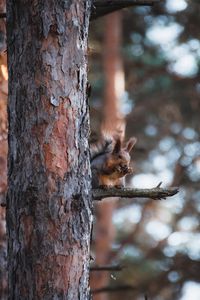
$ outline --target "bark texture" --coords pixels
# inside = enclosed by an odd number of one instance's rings
[[[78,0],[58,1],[54,0],[22,1],[7,0],[7,29],[9,80],[9,139],[7,213],[8,247],[9,299],[66,299],[70,300],[80,299],[84,300],[89,298],[88,278],[89,262],[89,247],[91,224],[91,182],[88,146],[89,120],[86,99],[87,69],[87,42],[90,5],[90,0]]]

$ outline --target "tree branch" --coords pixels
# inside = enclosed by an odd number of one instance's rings
[[[150,198],[156,200],[166,199],[167,197],[171,197],[179,192],[178,188],[175,188],[177,187],[165,189],[167,188],[160,188],[160,183],[156,188],[148,189],[137,189],[123,188],[119,189],[115,188],[101,189],[100,188],[92,190],[93,196],[93,200],[100,200],[104,198],[113,197],[137,198]]]
[[[134,290],[137,288],[131,285],[119,285],[117,286],[107,286],[97,289],[91,290],[91,293],[94,294],[106,292],[115,292],[119,291]]]
[[[93,2],[91,14],[91,20],[94,20],[105,15],[124,8],[134,6],[151,6],[155,4],[153,3],[157,3],[161,0],[106,0],[94,0]],[[0,18],[6,18],[6,13],[0,13]]]
[[[93,2],[91,14],[91,20],[94,20],[105,15],[110,13],[121,9],[127,7],[129,7],[137,5],[147,6],[151,6],[155,3],[159,2],[161,0],[106,0],[94,0]]]
[[[5,207],[6,205],[6,192],[2,193],[0,193],[0,206]]]
[[[6,18],[6,13],[0,13],[0,18]]]
[[[90,271],[121,271],[124,267],[125,266],[117,265],[109,265],[101,266],[95,265],[97,266],[92,266],[90,267]]]

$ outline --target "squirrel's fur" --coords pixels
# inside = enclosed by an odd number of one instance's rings
[[[102,187],[106,188],[111,187],[124,187],[124,179],[125,175],[132,173],[132,168],[130,168],[130,152],[136,142],[136,138],[130,138],[128,142],[127,142],[125,146],[122,145],[122,141],[118,137],[112,138],[103,137],[101,141],[95,143],[90,146],[91,158],[92,180],[92,184],[93,188]]]

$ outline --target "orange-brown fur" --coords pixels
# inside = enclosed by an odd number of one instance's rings
[[[93,176],[92,180],[92,184],[94,188],[101,186],[105,188],[112,187],[120,187],[124,186],[124,177],[128,174],[132,173],[132,168],[130,168],[130,152],[137,140],[134,138],[129,139],[125,146],[122,146],[122,141],[118,138],[111,140],[104,140],[95,144],[91,145],[91,160],[92,176]]]

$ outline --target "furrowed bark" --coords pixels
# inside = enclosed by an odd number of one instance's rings
[[[9,82],[9,139],[7,213],[8,245],[9,299],[69,299],[80,299],[84,300],[89,298],[88,278],[89,264],[89,247],[91,224],[91,196],[90,171],[88,147],[89,120],[86,99],[87,69],[87,38],[90,8],[90,0],[50,1],[21,1],[7,0],[7,27]]]

